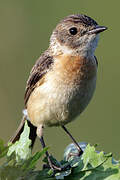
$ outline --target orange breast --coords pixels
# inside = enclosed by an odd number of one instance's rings
[[[84,79],[88,80],[92,78],[96,73],[97,66],[96,63],[95,59],[89,59],[83,58],[79,56],[62,55],[56,57],[56,60],[53,70],[57,72],[57,74],[59,74],[64,81],[70,83],[72,81],[73,83],[74,79],[76,81],[79,77],[79,81],[80,79],[82,80],[86,80]]]

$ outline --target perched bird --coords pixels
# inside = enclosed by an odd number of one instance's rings
[[[70,15],[61,20],[54,30],[50,38],[50,44],[48,49],[42,54],[33,67],[30,74],[26,87],[24,101],[25,99],[25,107],[27,111],[30,122],[29,121],[30,131],[30,138],[32,141],[32,147],[36,138],[36,133],[39,138],[44,149],[45,143],[43,137],[43,128],[46,126],[61,126],[65,131],[72,139],[78,150],[78,155],[82,155],[82,151],[78,144],[72,136],[68,131],[65,126],[68,123],[74,120],[76,116],[80,115],[89,103],[93,95],[96,86],[96,82],[97,70],[98,64],[97,59],[94,54],[98,41],[99,37],[99,33],[107,29],[105,26],[99,26],[95,20],[85,15],[80,14],[76,15]],[[25,119],[24,117],[15,135],[11,140],[12,143],[18,140],[20,135],[23,130]],[[52,163],[48,152],[46,152],[49,164],[52,169],[56,169],[60,170],[60,167],[57,167]]]

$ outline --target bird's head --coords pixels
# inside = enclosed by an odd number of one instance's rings
[[[50,41],[50,48],[53,55],[57,55],[66,53],[67,54],[79,55],[84,56],[93,55],[95,50],[96,49],[99,37],[99,33],[102,32],[107,29],[105,26],[99,26],[96,21],[89,17],[85,15],[77,14],[79,15],[70,15],[65,18],[62,20],[60,22],[56,27],[51,36]]]

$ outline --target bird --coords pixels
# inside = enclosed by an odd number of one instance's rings
[[[66,17],[59,22],[56,27],[53,31],[50,40],[49,46],[47,50],[42,54],[36,62],[31,71],[26,85],[24,100],[25,104],[25,108],[27,112],[27,119],[29,119],[28,123],[30,128],[30,138],[32,141],[31,147],[33,147],[36,137],[38,136],[41,142],[43,148],[46,146],[43,135],[43,131],[44,127],[61,126],[68,135],[72,140],[78,150],[77,155],[81,155],[83,152],[79,145],[65,126],[67,124],[74,120],[78,116],[82,113],[89,103],[93,96],[96,87],[96,83],[98,64],[97,58],[94,54],[98,43],[99,38],[99,34],[107,29],[107,27],[98,25],[98,23],[90,17],[86,15],[82,14],[74,14]],[[24,116],[14,136],[10,140],[12,143],[16,142],[19,138],[23,130],[25,122],[26,116]],[[61,170],[61,168],[54,165],[50,158],[48,151],[47,150],[46,155],[51,169]]]

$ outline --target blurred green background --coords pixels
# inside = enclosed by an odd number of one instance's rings
[[[7,142],[12,134],[13,135],[21,119],[22,115],[21,113],[24,106],[24,102],[23,100],[26,83],[30,71],[33,65],[42,52],[48,48],[49,38],[53,29],[59,21],[61,19],[69,14],[80,13],[88,15],[96,20],[100,25],[104,25],[108,27],[107,31],[101,34],[99,45],[96,51],[96,55],[99,62],[97,86],[95,94],[90,104],[77,120],[68,125],[67,126],[77,141],[82,141],[89,142],[92,144],[98,143],[100,148],[97,148],[106,152],[113,152],[115,158],[119,158],[120,148],[120,143],[119,139],[120,133],[120,101],[119,103],[120,95],[120,72],[119,37],[120,23],[119,18],[120,14],[119,9],[120,5],[120,1],[113,1],[103,0],[99,1],[93,0],[77,0],[73,1],[69,0],[63,1],[53,0],[49,1],[31,0],[22,1],[14,0],[0,0],[0,138],[4,139]],[[47,145],[50,146],[50,151],[59,160],[62,156],[64,149],[71,141],[61,128],[46,128],[44,133]],[[41,145],[37,139],[34,151],[41,149]]]

